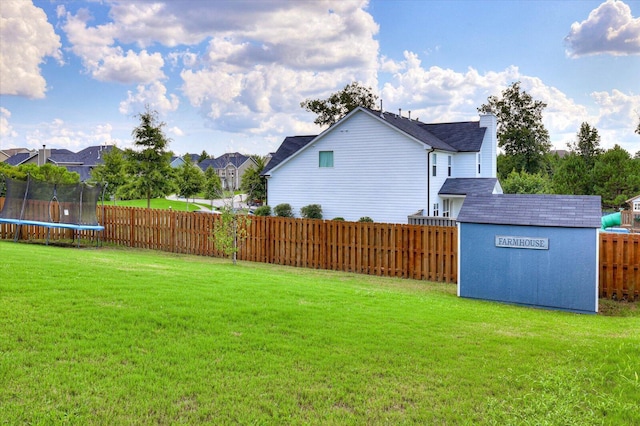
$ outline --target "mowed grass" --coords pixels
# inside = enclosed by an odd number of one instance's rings
[[[169,200],[164,198],[150,199],[150,207],[153,209],[160,209],[167,210],[171,209],[175,211],[187,211],[187,205],[186,201]],[[138,200],[120,200],[116,201],[116,206],[147,208],[147,199],[140,199]],[[200,210],[199,205],[189,201],[188,207],[190,212]],[[105,205],[113,205],[113,202],[109,202],[105,201]]]
[[[640,318],[554,312],[458,298],[453,285],[244,263],[234,266],[225,260],[120,249],[80,249],[0,242],[0,424],[524,424],[531,425],[640,424]]]

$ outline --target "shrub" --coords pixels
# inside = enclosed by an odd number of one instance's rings
[[[254,215],[259,216],[271,216],[272,212],[271,211],[271,207],[267,205],[263,205],[255,209],[254,214]]]
[[[322,209],[320,205],[318,204],[311,204],[301,208],[301,214],[303,218],[310,219],[322,219]]]
[[[344,221],[346,220],[342,217],[336,217],[331,220],[335,221]]]
[[[365,217],[361,217],[358,221],[359,222],[374,222],[373,219],[367,216],[363,216]]]
[[[287,203],[282,203],[275,206],[273,210],[275,215],[279,217],[293,217],[293,213],[291,205]]]

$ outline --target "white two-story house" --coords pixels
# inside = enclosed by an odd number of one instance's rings
[[[288,202],[298,214],[301,207],[311,204],[320,204],[327,220],[338,216],[353,222],[366,215],[376,222],[407,223],[408,217],[418,212],[424,216],[456,218],[466,195],[472,193],[502,193],[496,174],[497,139],[496,134],[496,117],[490,114],[481,116],[479,121],[429,124],[391,113],[358,107],[319,135],[286,137],[262,174],[267,178],[267,202],[271,207]]]

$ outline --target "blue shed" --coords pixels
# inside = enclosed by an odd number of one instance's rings
[[[598,309],[598,262],[599,238],[598,229],[601,225],[601,212],[600,197],[595,196],[501,194],[497,195],[467,195],[458,217],[459,237],[458,295],[462,297],[491,300],[524,305],[584,313],[595,313]]]

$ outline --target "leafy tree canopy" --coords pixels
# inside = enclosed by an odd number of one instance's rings
[[[593,170],[594,182],[594,193],[601,196],[603,207],[608,208],[617,208],[624,207],[626,200],[640,193],[640,161],[631,158],[630,154],[618,145],[613,148],[608,150],[601,155],[595,165]]]
[[[123,151],[113,146],[109,151],[104,151],[102,154],[103,163],[97,166],[92,170],[91,181],[93,183],[101,183],[106,185],[105,195],[108,197],[114,196],[114,205],[118,194],[119,188],[123,186],[127,181],[127,176],[125,170],[125,160]]]
[[[544,194],[550,192],[550,183],[547,177],[540,172],[533,174],[528,173],[524,171],[519,172],[514,170],[508,176],[505,180],[501,182],[504,193],[511,194]]]
[[[544,169],[544,160],[551,147],[549,134],[542,122],[542,112],[547,105],[543,102],[534,99],[527,93],[520,88],[520,82],[515,82],[502,92],[502,97],[490,96],[487,103],[477,109],[482,113],[494,113],[497,117],[498,126],[497,130],[498,144],[504,151],[507,156],[512,156],[516,170],[534,174]]]
[[[220,177],[216,173],[212,167],[208,167],[206,170],[204,175],[205,177],[203,191],[204,189],[204,197],[209,200],[212,200],[218,198],[222,195],[222,185]]]
[[[331,94],[327,99],[307,99],[300,104],[303,109],[318,114],[318,117],[313,122],[321,126],[330,126],[334,124],[354,109],[360,106],[373,109],[378,98],[372,91],[371,87],[365,87],[356,82],[346,85],[341,91]]]
[[[188,199],[195,196],[199,192],[202,190],[205,184],[205,177],[200,168],[192,163],[190,156],[185,156],[185,163],[177,169],[176,177],[176,181],[179,195],[187,199],[187,210],[188,208]]]
[[[151,111],[147,105],[144,113],[138,115],[140,123],[132,132],[135,149],[127,149],[125,153],[126,161],[126,169],[132,179],[125,185],[125,190],[130,193],[138,193],[147,199],[147,206],[150,207],[150,198],[164,196],[172,192],[174,188],[173,181],[173,170],[170,165],[171,152],[167,151],[169,141],[162,129],[165,123],[159,121],[157,111]]]
[[[590,126],[587,122],[583,122],[578,132],[575,142],[571,143],[566,143],[570,151],[582,157],[588,167],[592,167],[594,165],[596,157],[604,152],[600,147],[600,137],[596,128]]]
[[[248,200],[257,200],[264,201],[266,197],[266,178],[260,175],[264,169],[266,162],[266,157],[255,155],[251,157],[255,162],[255,164],[248,168],[242,176],[241,188],[248,196]]]

